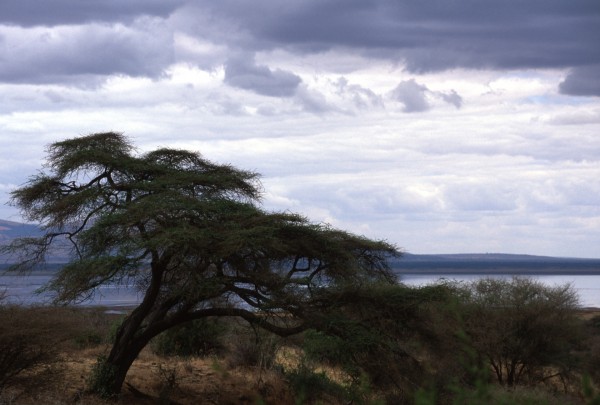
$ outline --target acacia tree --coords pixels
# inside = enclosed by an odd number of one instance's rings
[[[579,304],[577,295],[570,284],[558,286],[546,286],[539,282],[528,278],[516,277],[510,280],[486,278],[458,288],[463,304],[462,312],[465,322],[465,330],[475,351],[490,365],[499,384],[511,386],[525,382],[532,383],[543,382],[555,376],[564,380],[569,377],[573,367],[573,351],[577,346],[580,339],[581,323],[576,313]]]
[[[373,281],[394,282],[387,264],[388,258],[399,254],[395,247],[383,241],[375,241],[319,224],[314,224],[297,214],[266,212],[259,207],[260,187],[257,174],[206,161],[198,153],[165,148],[138,155],[124,136],[110,132],[70,139],[48,145],[46,171],[31,177],[25,185],[12,192],[12,204],[20,209],[25,219],[42,224],[43,237],[18,239],[7,248],[22,255],[14,270],[26,271],[43,262],[52,245],[68,243],[71,259],[46,288],[54,292],[56,303],[68,303],[89,298],[101,284],[135,281],[143,292],[141,303],[128,315],[119,328],[112,348],[102,367],[104,378],[93,389],[110,397],[119,393],[129,368],[144,346],[156,335],[177,325],[208,316],[236,316],[282,336],[298,333],[310,327],[319,329],[323,310],[343,295],[344,286],[357,286]]]

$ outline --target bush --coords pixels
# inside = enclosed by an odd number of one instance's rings
[[[357,362],[356,356],[363,352],[367,352],[370,346],[374,346],[378,343],[373,336],[369,336],[359,332],[357,327],[352,330],[358,333],[351,333],[352,339],[343,339],[337,336],[333,336],[313,330],[306,331],[304,335],[303,350],[306,357],[310,362],[323,363],[332,366],[339,366],[353,378],[357,378],[361,375],[361,370]]]
[[[586,322],[586,330],[587,334],[586,339],[583,344],[583,349],[580,355],[583,360],[584,371],[588,374],[596,384],[600,383],[600,316],[597,315]]]
[[[528,278],[513,278],[512,280],[498,279],[482,279],[460,289],[463,302],[461,313],[465,322],[465,330],[471,341],[472,346],[482,359],[487,359],[491,368],[500,384],[511,386],[522,383],[534,384],[548,380],[547,369],[551,368],[563,381],[569,377],[574,366],[572,353],[581,340],[581,323],[577,316],[578,297],[570,285],[550,287]]]
[[[93,367],[89,378],[87,382],[89,391],[95,393],[105,399],[110,399],[114,397],[114,393],[110,389],[111,386],[115,378],[115,371],[114,367],[106,362],[107,357],[104,355],[100,355]]]
[[[316,372],[302,364],[299,368],[286,372],[286,377],[296,397],[296,403],[313,403],[317,401],[326,401],[331,402],[331,399],[342,399],[347,401],[349,396],[347,390],[342,386],[333,381],[323,372]]]
[[[229,349],[228,365],[231,367],[258,367],[261,369],[271,369],[275,363],[277,352],[280,345],[280,338],[264,330],[256,330],[249,328],[241,328],[236,330],[235,339]]]
[[[358,389],[366,381],[380,395],[392,395],[395,401],[409,401],[417,390],[431,378],[437,364],[435,351],[446,352],[442,343],[447,342],[447,329],[456,324],[450,316],[445,316],[449,301],[453,299],[452,290],[444,285],[416,288],[401,285],[373,284],[341,291],[348,298],[342,307],[324,309],[318,330],[306,331],[303,348],[309,360],[339,367],[352,379],[351,386]],[[436,322],[442,317],[443,322]]]
[[[162,333],[153,340],[152,349],[155,353],[164,356],[170,356],[174,355],[183,356],[204,356],[221,353],[224,349],[223,338],[227,330],[227,325],[222,321],[215,319],[199,319],[170,329]]]
[[[75,345],[79,348],[84,348],[97,346],[103,342],[103,336],[96,331],[88,330],[80,333],[74,338]]]
[[[508,389],[500,387],[494,387],[490,389],[491,398],[489,404],[492,405],[555,405],[574,404],[579,402],[576,398],[570,397],[566,395],[554,394],[538,388],[532,387],[516,387],[512,389]]]
[[[42,316],[36,317],[36,310],[14,306],[0,306],[0,354],[0,390],[15,377],[24,371],[40,366],[55,363],[58,359],[56,348],[57,341],[53,330],[57,327],[49,319]]]

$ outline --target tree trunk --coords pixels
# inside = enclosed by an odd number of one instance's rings
[[[140,328],[143,318],[139,312],[139,306],[123,322],[118,330],[110,353],[103,363],[98,364],[97,368],[92,376],[91,390],[103,397],[108,398],[113,398],[119,395],[127,373],[132,364],[142,350],[148,343],[154,335],[142,332]]]
[[[117,340],[114,344],[109,356],[99,362],[93,372],[91,378],[90,390],[95,393],[104,398],[114,398],[119,395],[126,376],[132,364],[142,350],[147,344],[150,339],[145,336],[131,336],[126,343],[123,339]]]
[[[506,379],[508,387],[513,387],[515,384],[516,371],[517,363],[516,361],[512,360],[507,367],[507,379]]]
[[[162,276],[162,269],[153,258],[152,269],[152,277],[143,300],[122,323],[118,329],[113,346],[109,355],[102,364],[98,364],[92,379],[91,390],[106,398],[113,398],[119,395],[127,373],[133,362],[152,337],[161,331],[154,334],[142,333],[141,326],[150,313],[158,295]]]
[[[126,348],[121,348],[113,357],[109,356],[106,361],[106,365],[110,367],[114,372],[112,381],[109,387],[107,387],[112,397],[119,395],[126,376],[133,362],[138,356],[142,349],[146,346],[147,342],[137,339],[131,342]]]
[[[281,336],[287,336],[298,333],[306,329],[306,325],[302,324],[292,327],[275,325],[247,310],[236,308],[208,308],[188,312],[189,308],[184,307],[167,315],[169,309],[173,307],[173,303],[165,302],[153,310],[143,304],[136,308],[123,322],[117,332],[113,346],[109,355],[97,368],[92,376],[91,390],[101,396],[107,398],[114,398],[118,396],[130,367],[141,351],[150,341],[153,337],[170,328],[193,320],[213,316],[236,316],[255,324]]]

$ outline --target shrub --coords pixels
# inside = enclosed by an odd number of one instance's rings
[[[176,355],[183,356],[204,356],[221,353],[224,348],[223,341],[223,337],[227,330],[227,325],[222,321],[215,319],[199,319],[168,330],[156,337],[153,341],[152,348],[155,353],[164,356]]]
[[[511,386],[522,383],[536,383],[546,381],[549,377],[546,372],[551,366],[562,380],[568,378],[573,367],[573,359],[572,352],[581,340],[581,323],[577,317],[578,297],[570,285],[550,287],[528,278],[513,278],[512,280],[498,279],[481,279],[465,287],[461,287],[463,304],[461,311],[465,324],[465,330],[471,341],[473,348],[483,359],[487,359],[491,368],[500,384]]]
[[[306,331],[303,347],[309,359],[339,367],[352,378],[352,387],[359,388],[366,379],[371,387],[382,395],[392,394],[396,401],[409,401],[416,390],[429,380],[435,369],[435,351],[445,352],[443,344],[448,341],[446,330],[455,324],[451,316],[444,316],[449,302],[453,297],[451,289],[443,285],[428,287],[414,288],[401,285],[386,285],[372,284],[353,289],[347,289],[339,292],[347,297],[342,307],[324,309],[321,323],[316,325],[318,330]],[[442,317],[443,322],[435,322]]]
[[[123,322],[126,316],[122,316],[115,319],[108,325],[108,330],[107,343],[112,344],[113,344],[116,339],[117,333],[119,328]]]
[[[491,388],[491,397],[489,403],[491,405],[555,405],[574,404],[579,402],[577,399],[566,395],[555,394],[535,387],[515,387],[511,389],[496,386]]]
[[[597,315],[586,322],[586,330],[587,334],[586,339],[583,344],[583,349],[580,355],[583,360],[584,370],[592,379],[597,385],[600,381],[600,316]]]
[[[0,307],[0,347],[0,388],[4,387],[12,379],[24,371],[43,365],[49,365],[58,361],[56,346],[58,340],[53,330],[57,327],[47,318],[43,316],[37,317],[35,309],[7,305]]]
[[[303,364],[296,369],[286,372],[286,377],[296,397],[296,403],[313,403],[321,400],[342,399],[347,401],[349,396],[347,390],[342,386],[333,381],[323,372],[316,372]]]
[[[174,367],[164,366],[161,364],[159,364],[157,372],[160,378],[161,382],[159,392],[158,405],[166,405],[171,404],[171,397],[173,393],[179,386],[178,381],[179,377],[177,369]]]
[[[111,386],[115,377],[115,368],[106,362],[106,355],[100,355],[93,367],[89,378],[87,382],[89,391],[98,394],[101,398],[108,399],[113,398],[114,394],[110,389]]]
[[[95,331],[91,330],[87,330],[78,334],[74,339],[75,344],[79,348],[84,348],[96,346],[102,343],[103,339],[102,335]]]
[[[306,357],[310,362],[324,363],[328,365],[339,366],[352,377],[358,378],[361,371],[356,359],[356,355],[367,350],[369,346],[377,344],[373,337],[359,333],[352,333],[352,340],[347,339],[343,339],[337,336],[333,336],[313,330],[307,330],[304,335],[303,350]],[[357,332],[356,327],[353,331]]]
[[[231,367],[258,367],[261,369],[270,369],[275,363],[277,352],[280,345],[280,338],[270,333],[263,330],[256,330],[249,328],[241,328],[236,330],[236,337],[229,349],[228,365]]]

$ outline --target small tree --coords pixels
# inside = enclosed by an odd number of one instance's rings
[[[45,233],[42,237],[18,239],[8,247],[8,251],[21,253],[21,260],[13,269],[25,271],[42,262],[52,245],[66,240],[71,248],[71,260],[49,284],[48,289],[56,293],[56,301],[66,303],[89,298],[101,284],[135,281],[144,293],[142,301],[123,322],[116,334],[114,346],[96,374],[109,377],[94,385],[97,391],[114,395],[119,393],[129,367],[148,342],[163,331],[186,322],[211,316],[236,316],[282,336],[297,333],[309,327],[321,328],[323,324],[322,308],[336,301],[335,286],[358,285],[374,280],[395,281],[387,265],[387,257],[399,255],[394,246],[382,241],[374,241],[323,225],[312,224],[299,215],[288,213],[268,213],[259,208],[260,187],[257,174],[207,162],[198,153],[164,148],[140,155],[134,154],[132,145],[119,133],[101,133],[54,143],[48,147],[47,170],[33,177],[22,187],[12,192],[12,204],[20,208],[25,218],[41,224]]]
[[[566,377],[573,366],[572,361],[572,353],[579,340],[580,322],[577,317],[578,297],[570,285],[550,287],[528,278],[498,279],[487,278],[476,281],[460,290],[464,305],[462,314],[464,318],[466,331],[476,352],[486,360],[493,370],[499,384],[511,386],[524,382],[541,382],[555,376],[562,378]],[[546,372],[552,366],[552,373]]]

